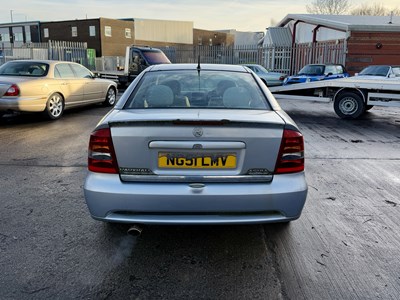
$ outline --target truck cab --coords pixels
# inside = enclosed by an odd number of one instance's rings
[[[171,62],[163,52],[159,49],[146,46],[131,46],[126,49],[125,67],[124,69],[127,76],[128,82],[133,81],[136,76],[140,74],[143,70],[152,65],[161,64],[170,64]]]
[[[146,46],[137,46],[133,45],[126,48],[125,61],[123,69],[113,70],[98,71],[96,74],[99,77],[109,79],[115,81],[119,86],[123,88],[133,81],[143,70],[152,65],[161,64],[169,64],[171,63],[163,51],[159,49]]]

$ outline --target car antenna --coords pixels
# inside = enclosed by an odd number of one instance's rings
[[[198,61],[197,70],[199,73],[201,69],[200,62],[200,55],[198,55]]]
[[[200,55],[198,55],[198,63],[197,67],[198,75],[199,91],[201,87],[200,70],[201,72],[200,61]]]

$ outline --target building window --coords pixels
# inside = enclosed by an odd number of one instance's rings
[[[9,28],[0,28],[0,41],[3,42],[8,42],[10,41]]]
[[[92,37],[96,36],[96,31],[95,26],[89,26],[89,36],[93,36]]]
[[[203,45],[202,37],[200,35],[198,38],[198,45],[201,46]]]
[[[77,28],[78,27],[75,26],[71,27],[72,38],[73,37],[77,37],[78,35]]]
[[[125,38],[127,38],[131,39],[131,29],[129,28],[125,28]]]
[[[31,35],[31,30],[30,26],[25,26],[25,33],[26,43],[28,43],[32,42]]]
[[[12,31],[14,40],[14,42],[22,42],[22,43],[24,42],[23,37],[23,28],[21,27],[12,27]]]
[[[105,36],[107,37],[111,37],[112,35],[112,33],[111,26],[105,26]]]
[[[48,28],[44,28],[44,38],[49,38],[49,29]]]

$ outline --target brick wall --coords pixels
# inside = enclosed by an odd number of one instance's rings
[[[352,32],[347,44],[348,52],[346,58],[346,67],[350,74],[353,74],[362,70],[361,69],[369,65],[385,64],[392,65],[400,65],[400,32]]]

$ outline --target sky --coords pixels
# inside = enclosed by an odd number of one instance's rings
[[[10,23],[12,18],[14,22],[33,21],[54,21],[105,17],[114,19],[125,18],[172,20],[185,21],[192,21],[194,28],[210,30],[235,29],[239,31],[263,31],[273,23],[279,22],[288,14],[297,14],[306,13],[306,6],[314,0],[191,0],[117,0],[31,0],[20,0],[8,1],[2,0],[0,15],[0,23]],[[353,7],[363,4],[371,5],[379,1],[371,0],[349,0]],[[388,8],[400,8],[400,0],[384,0],[384,6]]]

